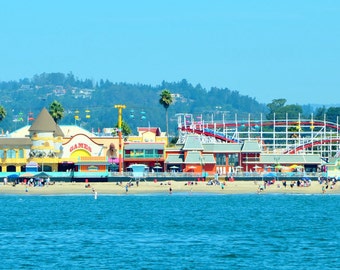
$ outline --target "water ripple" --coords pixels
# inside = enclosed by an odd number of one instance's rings
[[[334,251],[339,249],[339,217],[340,196],[301,196],[275,195],[271,196],[241,195],[224,196],[202,195],[190,196],[183,194],[175,196],[101,196],[96,200],[89,196],[5,196],[1,198],[4,206],[0,218],[0,232],[2,261],[0,269],[169,269],[334,269],[339,266],[339,261]]]

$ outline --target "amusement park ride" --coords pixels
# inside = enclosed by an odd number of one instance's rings
[[[261,115],[260,120],[251,120],[250,115],[247,120],[239,120],[236,114],[234,121],[205,121],[201,115],[195,117],[193,114],[177,114],[178,120],[179,142],[184,142],[185,138],[188,133],[195,133],[201,135],[202,142],[229,143],[241,143],[244,141],[255,140],[260,144],[261,148],[264,153],[287,154],[319,154],[321,158],[327,160],[333,157],[339,157],[340,153],[340,133],[339,118],[336,123],[328,122],[325,116],[323,121],[311,119],[289,119],[288,116],[284,119],[263,120]]]

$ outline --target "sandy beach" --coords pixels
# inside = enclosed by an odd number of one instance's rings
[[[208,185],[207,182],[197,182],[193,183],[173,181],[159,182],[147,182],[141,181],[137,187],[136,182],[126,190],[126,181],[119,185],[116,183],[89,183],[88,188],[86,183],[57,182],[51,185],[33,187],[22,184],[14,186],[10,183],[6,185],[0,183],[0,195],[10,194],[43,195],[74,194],[98,194],[115,194],[119,195],[138,194],[145,194],[194,193],[234,194],[252,194],[256,193],[267,194],[275,193],[296,194],[340,194],[340,184],[338,183],[333,186],[329,185],[327,189],[325,184],[321,184],[314,180],[309,187],[298,187],[296,186],[290,187],[289,182],[285,188],[280,181],[268,186],[266,186],[262,191],[259,187],[263,187],[263,182],[245,181],[225,182],[220,185]]]

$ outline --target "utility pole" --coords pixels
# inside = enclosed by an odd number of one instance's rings
[[[114,106],[117,110],[118,108],[118,126],[119,144],[119,173],[122,173],[123,169],[122,162],[122,110],[126,108],[126,106],[124,105],[116,105]]]

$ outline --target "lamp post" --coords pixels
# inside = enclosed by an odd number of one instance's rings
[[[122,170],[122,110],[126,108],[126,106],[124,105],[117,105],[113,106],[117,109],[118,109],[118,126],[119,144],[119,171],[121,174]]]

